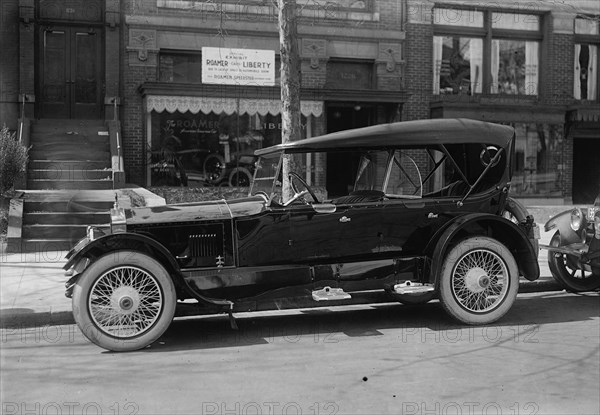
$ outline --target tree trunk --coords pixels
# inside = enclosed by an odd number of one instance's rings
[[[295,141],[301,138],[300,87],[300,60],[298,46],[296,11],[296,0],[278,0],[278,11],[281,70],[281,91],[282,109],[281,113],[282,125],[282,143]],[[294,170],[294,156],[288,155],[283,159],[283,173],[282,198],[285,203],[293,195],[288,176],[289,172]]]

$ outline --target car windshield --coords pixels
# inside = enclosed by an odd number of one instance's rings
[[[255,171],[254,178],[250,190],[251,195],[259,192],[263,192],[270,196],[274,192],[276,187],[281,187],[281,176],[279,172],[281,153],[275,153],[260,157],[255,166]]]
[[[306,181],[320,197],[321,200],[333,199],[357,192],[372,191],[381,192],[390,197],[415,198],[422,197],[423,189],[422,174],[413,158],[409,155],[409,151],[396,149],[356,152],[329,152],[311,153],[290,155],[289,171],[294,172]],[[282,161],[281,153],[274,153],[260,157],[256,164],[254,179],[250,191],[251,196],[263,191],[272,200],[281,203],[281,197],[282,175],[281,170]],[[347,186],[325,189],[323,185],[321,172],[314,168],[314,160],[321,159],[335,159],[335,157],[345,161],[349,166]],[[335,174],[341,177],[338,170]]]

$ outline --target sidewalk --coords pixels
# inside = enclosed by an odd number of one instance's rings
[[[65,251],[51,251],[42,253],[4,254],[0,257],[0,328],[15,327],[31,327],[45,325],[51,325],[70,324],[74,322],[72,314],[71,300],[65,297],[64,292],[66,279],[62,267],[65,263]]]
[[[0,258],[0,328],[19,328],[52,325],[70,324],[74,323],[72,313],[71,300],[64,296],[66,278],[62,267],[65,263],[65,251],[53,251],[43,253],[3,254]],[[521,279],[519,293],[563,290],[552,277],[547,264],[547,251],[540,250],[539,261],[541,270],[540,279],[533,282]],[[545,233],[541,224],[541,243],[548,244],[552,233]]]

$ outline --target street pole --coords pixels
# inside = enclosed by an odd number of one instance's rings
[[[282,109],[281,113],[282,125],[282,144],[300,139],[301,135],[300,90],[300,60],[298,46],[296,4],[296,0],[277,0],[278,6],[279,37],[280,41],[281,81],[281,91]],[[282,198],[285,203],[293,194],[288,176],[290,171],[294,171],[294,155],[286,155],[283,161],[283,169]]]

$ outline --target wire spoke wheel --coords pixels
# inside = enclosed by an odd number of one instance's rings
[[[134,337],[148,330],[156,321],[162,309],[162,303],[163,297],[158,283],[154,277],[138,267],[123,266],[108,271],[99,278],[91,289],[88,306],[93,320],[99,329],[110,335],[121,338]]]
[[[111,351],[129,351],[144,348],[159,338],[169,326],[174,316],[177,299],[175,288],[170,276],[162,264],[144,253],[131,251],[115,251],[104,255],[96,260],[79,276],[73,291],[73,312],[76,323],[87,338],[99,346]]]
[[[590,266],[586,269],[585,265],[580,264],[578,260],[575,256],[562,253],[549,251],[548,254],[548,262],[549,268],[554,279],[569,291],[575,292],[592,291],[600,288],[600,274],[593,274]],[[550,245],[556,247],[560,247],[560,236],[557,231],[550,240]]]
[[[512,254],[501,242],[488,237],[478,236],[465,239],[456,244],[447,254],[444,261],[440,278],[439,291],[440,301],[446,311],[453,317],[461,322],[468,324],[487,324],[499,319],[510,309],[516,298],[518,287],[519,277],[517,264]]]
[[[459,260],[452,276],[452,285],[453,293],[458,302],[466,309],[470,311],[479,313],[488,311],[497,307],[507,294],[508,282],[508,272],[505,264],[500,257],[493,252],[479,249],[468,253]]]

